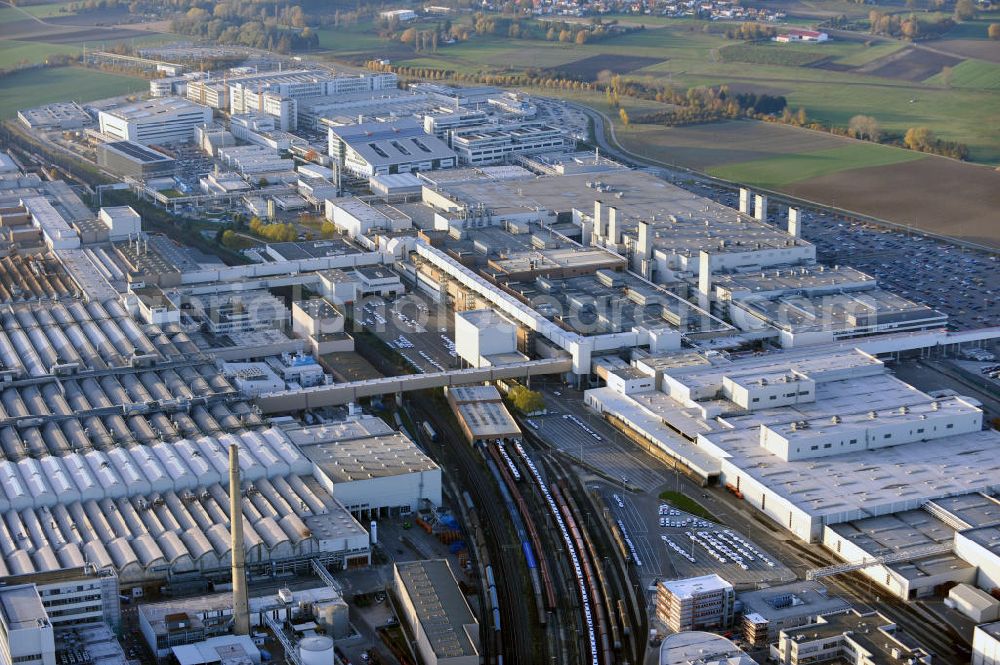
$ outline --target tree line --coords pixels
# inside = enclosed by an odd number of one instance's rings
[[[300,27],[279,23],[277,19],[269,18],[250,18],[226,10],[232,6],[227,3],[220,3],[211,11],[198,7],[193,7],[184,14],[171,20],[171,30],[176,33],[188,35],[221,44],[236,45],[269,50],[284,53],[318,47],[318,36],[313,29],[307,26]],[[304,17],[295,22],[305,21]]]
[[[777,31],[774,27],[755,22],[745,22],[736,27],[727,29],[724,34],[726,38],[735,40],[756,41],[769,40],[777,35]]]
[[[914,14],[904,17],[899,14],[886,13],[879,10],[870,10],[869,15],[869,30],[871,34],[880,35],[885,35],[914,41],[924,39],[931,39],[939,37],[953,28],[956,24],[954,18],[946,17],[931,21],[923,20]]]
[[[671,126],[708,123],[729,119],[749,118],[801,127],[965,160],[969,157],[968,146],[957,142],[940,140],[925,128],[912,128],[904,135],[895,135],[882,130],[877,120],[871,116],[859,115],[852,118],[847,127],[828,124],[809,117],[805,108],[791,109],[785,97],[751,92],[731,93],[727,86],[711,87],[694,87],[679,91],[671,86],[626,79],[619,75],[612,75],[599,82],[584,82],[559,75],[545,76],[535,70],[509,73],[467,72],[430,68],[401,67],[377,61],[369,61],[366,66],[374,71],[394,72],[404,80],[440,80],[505,87],[532,87],[562,90],[603,91],[611,107],[616,109],[623,125],[642,124],[660,124]],[[650,100],[673,105],[672,109],[632,115],[621,106],[621,98]]]

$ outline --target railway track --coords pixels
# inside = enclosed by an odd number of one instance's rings
[[[569,462],[552,453],[541,453],[541,457],[558,479],[559,487],[583,527],[587,549],[596,569],[604,601],[610,635],[616,663],[642,663],[645,652],[646,619],[639,598],[635,593],[635,585],[639,583],[632,579],[629,566],[619,552],[610,533],[600,518],[583,520],[583,515],[601,515],[600,508],[595,503],[576,473],[569,466]]]
[[[483,616],[483,629],[488,638],[485,642],[489,647],[491,663],[536,663],[538,655],[534,644],[535,626],[530,608],[534,606],[530,585],[525,584],[522,547],[512,529],[505,505],[490,473],[480,461],[479,456],[465,441],[464,437],[431,398],[419,395],[411,399],[412,412],[417,418],[430,421],[438,434],[437,441],[431,441],[428,446],[439,464],[462,479],[462,487],[469,492],[482,525],[495,579],[501,624],[497,632],[490,616]]]

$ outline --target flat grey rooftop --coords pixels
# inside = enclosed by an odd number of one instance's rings
[[[808,242],[791,236],[779,229],[743,215],[733,209],[692,193],[647,173],[636,171],[613,171],[604,173],[541,177],[513,182],[485,181],[463,184],[441,184],[442,189],[465,201],[482,203],[499,214],[510,208],[538,208],[558,212],[569,212],[575,209],[590,215],[598,198],[606,205],[617,207],[620,228],[634,234],[640,220],[652,221],[653,246],[672,254],[695,256],[703,249],[717,253],[738,252],[808,246]],[[610,191],[602,192],[586,184],[594,182],[596,176]]]
[[[713,275],[713,281],[731,291],[746,291],[752,294],[780,290],[825,290],[858,285],[876,286],[875,278],[849,266],[841,266],[829,267],[820,265],[810,266],[790,266],[758,271]]]
[[[828,330],[836,330],[887,323],[899,323],[929,319],[933,320],[940,319],[943,326],[946,316],[925,305],[913,302],[893,293],[876,288],[863,291],[818,295],[789,294],[770,298],[740,300],[740,306],[745,307],[770,323],[782,329],[797,333]]]
[[[475,401],[457,405],[457,411],[460,417],[475,438],[500,438],[520,435],[520,429],[516,422],[501,402],[491,401]]]
[[[3,614],[8,630],[21,630],[34,628],[48,623],[48,617],[37,590],[33,584],[25,584],[0,589],[0,610]]]
[[[754,612],[771,622],[779,622],[788,617],[797,617],[806,614],[813,616],[849,609],[850,604],[842,598],[829,595],[826,588],[818,582],[806,581],[795,582],[741,593],[737,597],[744,602],[745,613]]]
[[[978,493],[936,499],[934,503],[944,509],[963,522],[968,524],[970,528],[993,527],[1000,525],[1000,501],[995,497]]]
[[[442,559],[396,563],[399,576],[414,607],[417,617],[434,653],[440,658],[458,658],[464,656],[474,656],[478,654],[478,648],[469,635],[470,628],[478,633],[477,623],[447,561]]]
[[[317,444],[302,447],[303,454],[335,483],[369,480],[438,469],[437,465],[428,457],[405,435],[399,433]]]

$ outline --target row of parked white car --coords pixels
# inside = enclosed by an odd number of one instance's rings
[[[676,553],[687,560],[691,563],[696,563],[696,559],[691,554],[665,535],[661,535],[661,538],[666,545]]]
[[[599,441],[603,440],[602,436],[588,426],[579,418],[572,414],[563,414],[561,417],[575,423],[596,440]]]
[[[708,528],[714,525],[710,522],[687,514],[666,504],[659,505],[659,523],[661,527],[681,527]]]

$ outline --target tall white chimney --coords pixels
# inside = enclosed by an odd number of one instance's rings
[[[699,273],[698,277],[699,305],[707,311],[710,301],[710,296],[712,283],[711,256],[708,252],[701,250],[699,254]]]
[[[787,232],[796,238],[801,237],[801,213],[799,209],[795,207],[788,207],[788,220]]]
[[[642,259],[650,259],[652,250],[650,240],[650,223],[644,220],[639,222],[638,229],[638,244],[637,251]]]
[[[744,214],[750,215],[751,195],[749,188],[740,188],[739,193],[739,211]]]
[[[757,220],[767,221],[768,196],[759,194],[755,196],[755,208],[754,215]]]
[[[619,233],[617,208],[613,206],[609,206],[608,213],[608,223],[607,242],[613,245],[618,245],[620,240]]]
[[[237,446],[234,442],[229,448],[229,453],[231,544],[234,631],[234,635],[249,635],[250,630],[243,527],[242,498],[240,471]]]
[[[603,220],[602,201],[599,199],[594,201],[594,223],[592,235],[595,241],[600,239],[604,235],[603,230]]]
[[[372,545],[378,544],[377,523],[374,519],[370,523],[370,541]]]

